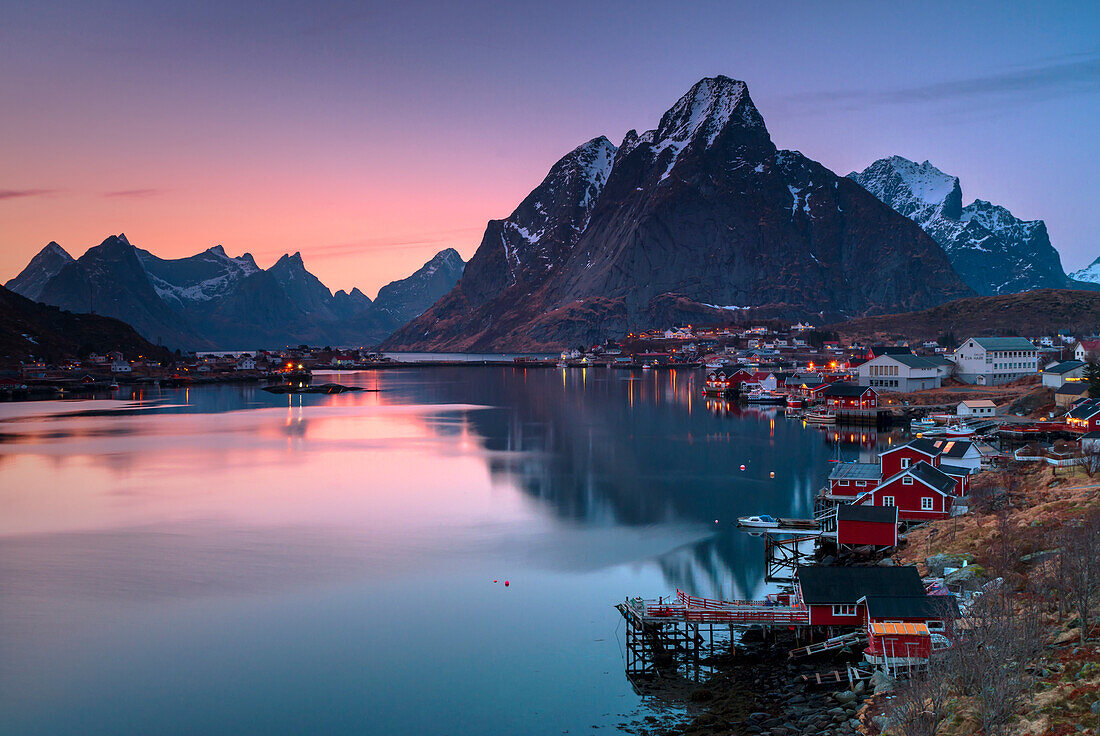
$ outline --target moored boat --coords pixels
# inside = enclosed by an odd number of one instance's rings
[[[767,514],[752,516],[738,518],[737,526],[740,528],[766,529],[776,529],[781,525],[779,520]]]
[[[835,414],[824,411],[810,411],[805,414],[803,418],[806,423],[811,424],[826,425],[835,424],[836,420]]]

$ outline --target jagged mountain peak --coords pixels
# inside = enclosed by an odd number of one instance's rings
[[[5,284],[6,288],[32,300],[38,300],[46,283],[64,268],[68,264],[74,262],[72,256],[55,241],[51,241],[37,253],[20,273]]]
[[[72,256],[59,244],[55,241],[50,241],[39,253],[39,255],[48,254],[56,254],[68,260],[73,260]]]
[[[651,136],[656,145],[687,142],[703,137],[706,146],[710,146],[721,132],[730,124],[737,124],[743,127],[764,128],[764,121],[749,97],[746,83],[721,75],[700,80],[663,115],[657,128]]]
[[[881,200],[902,214],[916,221],[938,215],[958,220],[962,207],[962,194],[959,178],[945,173],[926,160],[921,164],[900,156],[894,155],[874,162],[862,172],[852,172],[847,176],[856,181]]]
[[[1016,218],[1007,208],[979,199],[963,208],[959,179],[942,171],[928,161],[918,164],[900,156],[892,156],[875,162],[862,172],[853,172],[849,176],[886,204],[920,225],[947,253],[954,268],[973,289],[981,294],[1013,293],[1038,288],[1065,288],[1073,285],[1062,269],[1059,255],[1050,243],[1043,220],[1026,221]]]

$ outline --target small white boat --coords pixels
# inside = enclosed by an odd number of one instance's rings
[[[950,438],[956,438],[967,437],[973,434],[975,430],[973,428],[963,425],[949,425],[945,431],[945,435]]]
[[[810,411],[805,414],[803,418],[806,423],[824,425],[835,424],[836,420],[835,414],[822,411]]]
[[[563,360],[564,361],[560,361],[556,364],[557,368],[567,368],[568,364]]]
[[[737,527],[742,528],[774,529],[778,528],[780,524],[779,520],[769,515],[764,514],[755,516],[741,517],[738,518]]]
[[[755,389],[746,395],[746,401],[750,403],[773,404],[783,404],[786,400],[786,396],[764,389]]]
[[[652,367],[649,362],[645,362],[644,364],[643,362],[642,368],[643,370],[647,370],[652,369]]]

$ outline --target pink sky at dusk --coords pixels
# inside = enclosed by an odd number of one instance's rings
[[[444,247],[470,258],[488,219],[506,217],[562,154],[601,133],[617,143],[628,129],[654,128],[662,112],[701,77],[720,73],[746,80],[778,146],[798,150],[843,174],[895,153],[961,176],[965,202],[978,197],[1004,205],[1022,218],[1044,218],[1068,271],[1100,256],[1094,163],[1100,157],[1093,130],[1100,113],[1100,56],[1095,43],[1099,12],[1095,4],[926,4],[918,10],[860,3],[696,4],[377,3],[87,3],[47,0],[5,10],[0,28],[0,141],[0,283],[12,277],[48,242],[54,239],[75,256],[117,232],[162,257],[182,257],[221,243],[231,256],[250,251],[264,268],[286,252],[301,251],[307,267],[332,290],[359,287],[372,298],[380,285],[406,276]]]

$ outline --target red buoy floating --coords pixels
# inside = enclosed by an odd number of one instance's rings
[[[493,582],[496,583],[499,581],[496,579],[495,578]]]
[[[746,470],[746,466],[743,464],[741,465],[740,466],[740,470],[742,471]]]
[[[510,584],[508,580],[505,580],[504,583],[504,584],[507,588]]]

